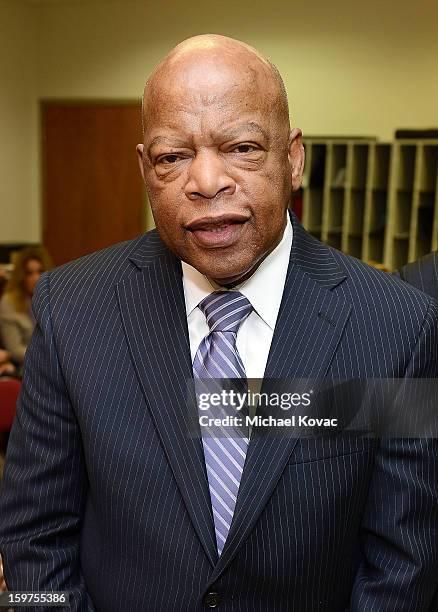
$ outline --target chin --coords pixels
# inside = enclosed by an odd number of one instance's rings
[[[181,249],[178,255],[181,259],[195,268],[204,275],[220,284],[236,283],[242,278],[248,276],[252,273],[263,258],[255,258],[251,257],[252,253],[245,253],[246,257],[242,257],[242,253],[233,253],[231,249],[216,249],[212,250],[190,249]]]
[[[225,269],[214,269],[207,267],[203,267],[202,269],[196,268],[200,271],[206,276],[217,281],[225,281],[234,279],[239,277],[245,273],[245,272],[231,270],[229,269],[223,270]]]
[[[230,268],[230,267],[211,270],[200,270],[204,275],[213,280],[218,284],[223,285],[238,284],[244,280],[252,274],[254,266],[249,267],[234,269]]]

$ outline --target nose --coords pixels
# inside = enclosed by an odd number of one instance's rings
[[[188,180],[185,186],[185,193],[188,198],[192,200],[200,198],[214,199],[217,195],[222,194],[232,195],[236,188],[235,180],[228,174],[224,160],[222,160],[217,152],[208,149],[207,151],[199,152],[193,160],[190,165]]]

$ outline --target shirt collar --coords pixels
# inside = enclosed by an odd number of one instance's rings
[[[274,330],[283,292],[288,267],[293,236],[293,228],[288,214],[287,221],[281,241],[273,251],[263,261],[251,277],[233,289],[241,292],[250,302],[257,313],[273,331]],[[182,264],[184,289],[187,318],[204,298],[216,289],[205,276],[189,264],[183,261]],[[220,287],[221,291],[227,289]]]

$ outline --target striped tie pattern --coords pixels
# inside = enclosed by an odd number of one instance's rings
[[[199,305],[206,318],[210,332],[201,342],[194,359],[193,368],[195,379],[215,379],[214,384],[220,385],[220,379],[238,379],[239,389],[246,388],[246,372],[236,346],[236,340],[239,327],[252,310],[252,306],[245,296],[236,291],[216,291],[207,296]],[[223,435],[212,434],[210,429],[202,427],[203,443],[213,514],[218,552],[221,555],[231,525],[244,466],[249,440],[247,435],[238,434],[222,429]],[[223,412],[232,416],[238,414],[233,407],[223,406]],[[229,386],[224,382],[224,388]]]

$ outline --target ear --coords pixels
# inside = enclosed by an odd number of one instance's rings
[[[143,179],[143,181],[145,181],[144,168],[143,159],[144,145],[139,143],[136,147],[137,157],[140,169],[141,174]]]
[[[302,143],[302,131],[298,128],[293,128],[289,136],[288,158],[291,170],[292,186],[292,190],[295,191],[299,189],[301,185],[302,177],[304,168],[305,154],[304,147]]]

